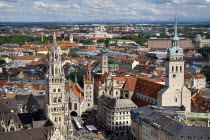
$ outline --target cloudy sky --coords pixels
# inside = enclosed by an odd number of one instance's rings
[[[167,21],[173,19],[174,15],[178,16],[181,21],[210,21],[210,0],[0,0],[0,22],[48,22],[60,22],[65,21],[69,22],[76,21],[89,21],[93,20],[100,21],[100,20],[105,21],[124,19],[148,21]]]

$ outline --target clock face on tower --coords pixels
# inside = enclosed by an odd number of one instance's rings
[[[176,74],[173,74],[173,78],[176,78]]]

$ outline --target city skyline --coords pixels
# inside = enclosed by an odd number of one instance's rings
[[[204,14],[209,12],[210,4],[210,0],[191,1],[189,0],[135,0],[128,1],[126,0],[108,0],[104,1],[100,0],[53,0],[50,1],[44,0],[0,0],[0,13],[1,11],[0,20],[3,22],[74,22],[97,21],[124,21],[145,21],[152,22],[167,21],[171,21],[175,15],[179,17],[179,22],[205,22],[210,21],[210,18]]]

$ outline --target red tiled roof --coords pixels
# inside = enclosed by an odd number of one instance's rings
[[[127,77],[127,79],[125,83],[122,88],[122,90],[130,91],[134,91],[136,87],[136,85],[137,77]]]
[[[164,87],[164,85],[158,83],[152,82],[154,81],[150,81],[146,78],[142,77],[137,79],[136,87],[136,91],[146,95],[149,96],[154,97],[152,98],[157,98],[157,95],[158,91]]]

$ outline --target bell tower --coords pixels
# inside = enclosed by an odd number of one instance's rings
[[[177,32],[177,20],[175,16],[175,22],[174,29],[175,27],[174,36],[172,39],[172,47],[168,49],[168,52],[166,61],[165,66],[166,64],[166,80],[165,85],[168,86],[183,86],[184,84],[184,63],[183,56],[184,56],[182,48],[179,47],[179,40]]]
[[[53,122],[55,127],[60,129],[63,134],[65,131],[65,124],[67,117],[68,112],[68,108],[67,104],[65,100],[65,80],[64,71],[62,66],[61,55],[62,54],[61,50],[59,46],[57,46],[55,33],[54,31],[53,44],[52,49],[51,49],[49,57],[48,68],[48,72],[46,75],[46,85],[45,104],[45,112],[47,117]]]
[[[109,73],[108,68],[108,50],[104,47],[102,51],[102,76],[105,72]]]
[[[69,36],[69,39],[70,43],[73,43],[73,36],[72,32]]]
[[[91,75],[91,66],[90,61],[88,61],[86,71],[86,76],[84,80],[84,102],[85,100],[84,106],[84,110],[91,109],[93,107],[94,103],[94,81]]]

